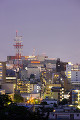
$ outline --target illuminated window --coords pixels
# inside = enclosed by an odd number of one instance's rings
[[[0,77],[1,80],[3,78],[1,77]]]
[[[68,73],[71,73],[71,71],[68,71]]]
[[[68,78],[71,78],[71,76],[68,76]]]

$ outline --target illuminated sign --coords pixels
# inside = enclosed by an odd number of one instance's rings
[[[6,77],[6,79],[16,79],[16,77]]]
[[[40,63],[40,61],[31,61],[31,63]]]

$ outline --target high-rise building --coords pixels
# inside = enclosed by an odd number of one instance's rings
[[[1,85],[3,83],[5,83],[6,77],[6,63],[4,62],[0,62],[0,81]]]
[[[66,71],[64,70],[66,70],[66,66],[67,62],[64,62],[60,61],[60,58],[58,58],[56,64],[56,72]]]
[[[75,105],[80,105],[80,90],[78,90],[74,89],[73,91],[72,89],[72,104]]]
[[[66,72],[65,73],[68,79],[71,83],[71,84],[77,88],[80,87],[80,65],[74,65],[70,63],[72,62],[69,62],[66,66]]]

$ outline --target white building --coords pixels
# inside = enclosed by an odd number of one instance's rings
[[[71,71],[71,83],[75,85],[80,85],[80,71]]]
[[[71,79],[71,69],[72,65],[71,62],[67,62],[69,63],[66,65],[66,72],[65,73],[68,79]]]
[[[32,92],[36,93],[40,93],[41,88],[40,85],[36,84],[34,84],[34,91]]]
[[[65,73],[67,77],[71,82],[73,85],[78,85],[79,87],[80,83],[80,65],[74,65],[70,63],[72,62],[69,62],[66,66],[66,72]]]

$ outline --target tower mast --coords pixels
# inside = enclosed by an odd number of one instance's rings
[[[16,51],[15,60],[16,58],[18,62],[17,63],[18,67],[20,63],[19,62],[20,58],[21,60],[23,46],[22,43],[22,36],[18,36],[18,31],[16,31],[16,36],[14,40],[15,42],[15,44],[13,45]]]

